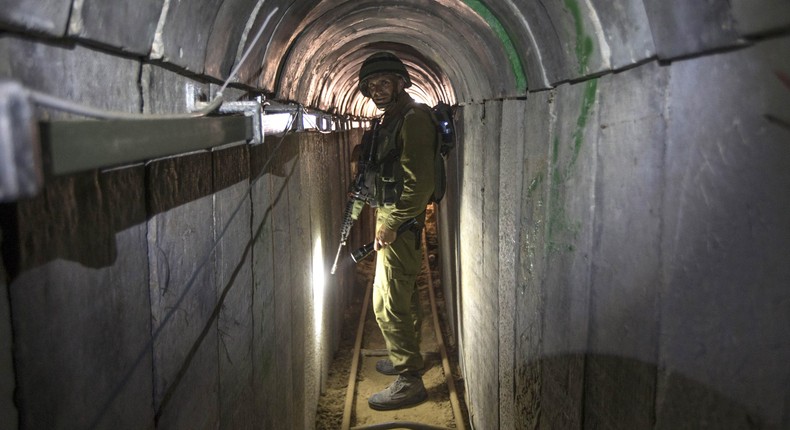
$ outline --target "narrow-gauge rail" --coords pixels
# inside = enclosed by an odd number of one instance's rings
[[[429,298],[431,318],[423,318],[423,354],[426,358],[426,365],[423,378],[429,393],[428,401],[414,407],[396,411],[368,411],[367,398],[370,394],[386,386],[389,377],[377,374],[374,369],[376,361],[386,354],[379,332],[374,320],[369,315],[372,290],[372,283],[368,283],[363,301],[359,318],[348,380],[341,430],[383,429],[418,429],[423,430],[466,429],[465,422],[440,324],[433,282],[428,257],[426,234],[423,230],[423,264],[422,273],[425,279],[422,283],[428,286],[420,299]],[[359,419],[363,411],[365,415],[364,419]],[[356,425],[352,427],[352,421],[356,421]]]

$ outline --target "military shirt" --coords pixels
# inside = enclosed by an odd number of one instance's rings
[[[434,158],[436,154],[437,137],[437,128],[429,108],[423,105],[418,105],[407,93],[402,93],[395,105],[384,114],[377,142],[377,156],[379,160],[386,158],[394,142],[382,142],[381,140],[396,139],[400,147],[399,169],[396,174],[402,182],[402,189],[400,197],[395,203],[378,207],[377,224],[385,226],[389,229],[395,231],[405,222],[422,214],[430,200],[434,190]]]

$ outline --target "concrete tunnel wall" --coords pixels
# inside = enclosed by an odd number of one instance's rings
[[[339,328],[353,288],[353,269],[346,264],[327,284],[321,303],[314,298],[313,255],[334,256],[336,235],[345,198],[326,189],[346,189],[350,180],[347,168],[350,146],[361,138],[359,129],[327,135],[311,133],[287,136],[275,153],[279,137],[267,136],[267,145],[237,146],[160,160],[118,170],[94,171],[50,179],[38,196],[3,207],[4,285],[3,339],[14,339],[4,347],[3,428],[23,428],[310,428],[314,421],[317,398],[339,339]],[[156,66],[140,64],[82,47],[70,49],[7,36],[0,41],[2,56],[12,60],[3,73],[63,90],[112,109],[134,111],[142,104],[150,113],[182,111],[188,88],[195,85],[208,95],[217,88]],[[85,74],[99,70],[99,86]],[[107,101],[103,93],[110,87],[115,96]],[[363,240],[358,232],[351,236],[356,244]]]
[[[790,338],[790,270],[784,262],[790,250],[788,147],[790,8],[782,1],[643,2],[565,1],[320,1],[136,2],[134,8],[84,0],[14,3],[2,11],[0,75],[66,98],[120,111],[183,112],[188,84],[212,96],[260,27],[263,35],[234,82],[234,97],[256,91],[341,115],[373,113],[355,89],[354,74],[367,54],[382,47],[400,53],[428,100],[458,103],[459,145],[449,160],[451,190],[440,208],[445,292],[458,339],[473,428],[785,428],[790,426]],[[21,428],[91,426],[180,428],[311,427],[315,401],[347,299],[350,272],[327,283],[325,342],[317,355],[309,270],[318,229],[325,262],[333,257],[350,149],[360,133],[346,132],[329,136],[293,135],[249,194],[246,183],[256,177],[276,138],[261,147],[237,147],[152,162],[120,170],[91,172],[50,179],[37,197],[3,206],[3,263],[9,300],[1,306],[3,337],[3,416]],[[196,281],[188,280],[239,198],[244,214],[223,239]],[[274,18],[263,28],[264,18],[276,7]]]

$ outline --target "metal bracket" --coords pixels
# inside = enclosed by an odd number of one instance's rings
[[[26,91],[19,83],[11,81],[0,81],[0,202],[11,201],[21,198],[34,196],[41,189],[43,182],[43,172],[41,158],[40,142],[35,117],[35,112]]]
[[[263,143],[264,136],[262,124],[262,116],[264,112],[264,101],[261,96],[257,96],[255,101],[246,101],[223,102],[218,111],[221,114],[241,114],[251,119],[252,130],[250,130],[252,135],[251,144],[259,144]],[[206,106],[209,103],[201,102],[196,102],[194,106],[198,110]]]

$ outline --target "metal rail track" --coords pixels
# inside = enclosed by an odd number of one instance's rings
[[[372,283],[367,286],[363,301],[358,324],[353,355],[346,394],[342,425],[341,430],[413,429],[420,430],[451,430],[447,428],[423,423],[402,421],[388,422],[356,427],[350,427],[356,388],[356,384],[362,352],[362,344],[369,305],[372,292]],[[434,289],[428,257],[425,229],[423,229],[422,237],[423,251],[423,266],[428,269],[428,293],[430,300],[434,331],[442,362],[442,366],[449,394],[454,420],[456,425],[455,429],[465,430],[464,420],[459,401],[439,321]]]

